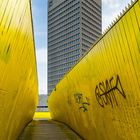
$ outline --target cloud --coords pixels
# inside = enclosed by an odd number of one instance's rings
[[[47,65],[47,48],[45,47],[46,48],[42,47],[44,48],[37,48],[36,51],[37,62],[38,64],[42,64],[42,63],[46,65]]]
[[[109,8],[114,9],[115,7],[115,9],[120,7],[120,3],[121,5],[120,0],[102,0],[102,1],[104,5],[108,5]]]
[[[117,19],[117,17],[124,8],[125,10],[125,6],[128,6],[126,5],[132,1],[130,0],[121,1],[119,0],[103,0],[102,3],[103,1],[102,14],[103,12],[102,19],[102,31],[104,31],[111,23],[116,17]]]
[[[38,76],[39,86],[39,94],[47,94],[47,47],[43,48],[37,48],[36,51],[37,65]]]
[[[102,30],[104,31],[110,24],[111,26],[111,22],[117,17],[118,13],[116,12],[114,13],[110,13],[110,15],[108,15],[104,14],[102,17],[103,21],[102,26]]]

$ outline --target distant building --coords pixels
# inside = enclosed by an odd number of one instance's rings
[[[47,102],[48,96],[46,94],[43,94],[39,95],[39,100],[38,105],[36,111],[39,112],[44,111],[48,111],[48,107]]]
[[[91,46],[101,35],[101,0],[49,0],[48,3],[48,93],[50,93],[55,86],[64,75],[77,61]]]

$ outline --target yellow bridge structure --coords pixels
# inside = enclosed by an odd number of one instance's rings
[[[47,136],[49,132],[53,135],[58,135],[60,130],[53,134],[52,132],[54,129],[45,128],[50,125],[50,124],[55,124],[56,128],[60,127],[69,139],[102,140],[140,140],[140,0],[136,0],[125,12],[120,15],[113,24],[106,32],[91,48],[67,74],[63,78],[56,86],[49,97],[48,102],[49,109],[51,117],[46,114],[36,113],[34,116],[38,98],[38,85],[34,39],[31,8],[31,0],[0,0],[0,140],[8,140],[25,139],[26,134],[26,130],[32,129],[32,126],[37,125],[35,131],[41,130],[43,134]],[[32,121],[33,115],[35,119],[44,118],[51,118],[51,121],[44,120],[38,123]],[[50,137],[50,139],[67,139],[63,134],[63,137]],[[68,132],[68,128],[64,127],[68,125],[72,130]],[[19,138],[24,129],[24,136]],[[61,123],[66,124],[62,127]]]

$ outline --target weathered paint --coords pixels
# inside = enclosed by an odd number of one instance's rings
[[[49,98],[48,101],[49,110],[53,119],[61,121],[67,124],[81,136],[85,139],[94,140],[140,140],[140,0],[137,0],[117,21],[96,43],[88,53],[72,68],[70,72],[66,74],[64,78],[58,83]]]
[[[33,33],[32,23],[31,10],[30,0],[0,0],[0,140],[15,140],[18,136],[27,123],[32,119],[34,114],[37,102],[38,94],[38,88],[37,75],[36,66],[35,53]]]

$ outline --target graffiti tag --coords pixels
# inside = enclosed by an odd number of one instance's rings
[[[75,94],[74,95],[74,96],[76,103],[80,105],[79,109],[82,109],[84,113],[85,112],[88,111],[88,106],[90,105],[89,102],[89,98],[87,97],[84,98],[82,93],[77,93]]]
[[[107,80],[100,82],[97,86],[96,84],[95,92],[96,98],[100,106],[103,107],[106,105],[111,104],[112,108],[115,105],[119,106],[118,105],[118,104],[117,100],[115,96],[115,93],[119,93],[123,98],[126,98],[125,92],[124,92],[120,79],[118,74],[117,76],[113,77],[112,77],[108,80]]]

